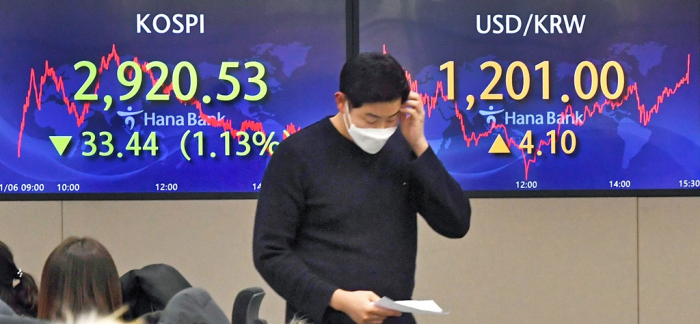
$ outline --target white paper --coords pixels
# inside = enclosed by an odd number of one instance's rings
[[[398,311],[405,313],[422,314],[441,314],[445,315],[450,313],[444,311],[432,300],[410,300],[394,301],[387,297],[383,297],[378,301],[374,304],[381,307]]]

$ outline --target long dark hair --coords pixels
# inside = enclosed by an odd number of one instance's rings
[[[49,256],[43,268],[39,298],[38,318],[52,320],[65,318],[65,312],[80,314],[90,311],[96,311],[102,315],[110,314],[117,310],[122,304],[122,292],[117,270],[114,262],[110,254],[105,247],[96,240],[88,237],[84,238],[70,237],[57,246]]]
[[[13,255],[6,244],[0,241],[0,299],[10,306],[18,315],[36,317],[37,313],[37,299],[38,291],[37,286],[32,276],[18,268],[14,262]],[[20,281],[17,285],[13,285],[15,279]]]

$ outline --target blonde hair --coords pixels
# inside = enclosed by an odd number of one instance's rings
[[[122,315],[126,312],[128,308],[127,306],[123,306],[113,313],[109,315],[100,315],[97,311],[93,311],[86,313],[80,314],[74,317],[72,313],[66,311],[66,319],[65,324],[147,324],[143,319],[138,318],[133,321],[125,322],[121,320]]]

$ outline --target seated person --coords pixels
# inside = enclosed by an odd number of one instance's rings
[[[111,314],[107,315],[101,315],[94,311],[88,312],[90,313],[79,314],[75,316],[70,313],[66,314],[67,320],[66,318],[65,324],[147,324],[143,319],[137,319],[133,321],[126,322],[121,320],[123,316],[127,309],[127,306],[123,306],[115,312]]]
[[[96,240],[91,238],[84,238],[70,237],[58,245],[50,254],[43,268],[38,303],[38,318],[50,320],[66,320],[68,314],[81,314],[88,313],[93,311],[100,315],[112,314],[119,309],[122,304],[122,292],[118,274],[115,264],[110,254],[105,247]]]
[[[31,317],[36,317],[37,313],[37,300],[38,290],[35,282],[32,276],[24,272],[16,266],[11,252],[8,246],[0,241],[0,299],[12,309],[17,315]],[[14,286],[15,280],[19,282]]]

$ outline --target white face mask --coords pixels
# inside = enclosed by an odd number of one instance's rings
[[[375,154],[381,150],[387,141],[393,134],[397,128],[396,126],[387,128],[359,128],[354,125],[351,120],[347,101],[345,105],[346,109],[346,112],[343,116],[343,120],[350,136],[353,140],[355,144],[359,146],[364,151],[370,154]]]

